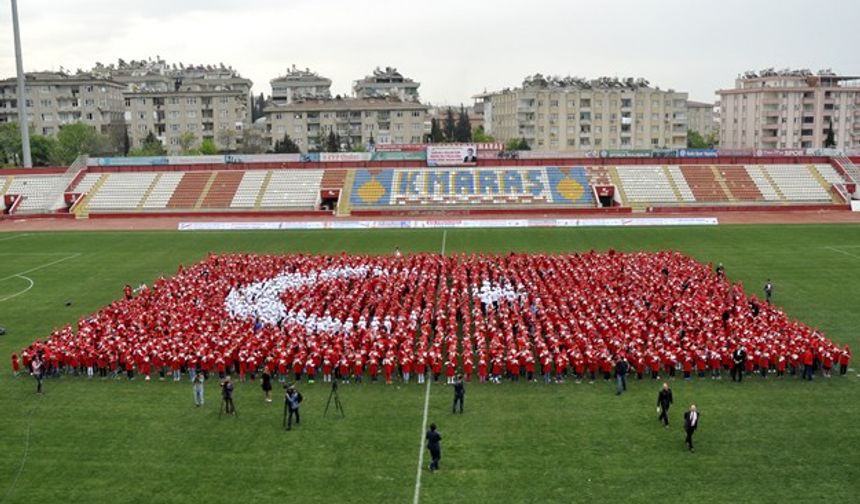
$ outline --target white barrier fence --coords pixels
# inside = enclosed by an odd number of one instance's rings
[[[427,220],[310,221],[264,222],[183,222],[178,224],[179,231],[223,231],[246,230],[338,230],[361,229],[429,229],[452,228],[525,228],[566,227],[629,227],[652,226],[707,226],[718,225],[718,219],[713,217],[699,218],[610,218],[588,219],[525,219]]]

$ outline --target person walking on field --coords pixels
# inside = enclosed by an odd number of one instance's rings
[[[766,296],[766,301],[768,305],[770,305],[772,300],[773,289],[773,285],[770,279],[768,279],[764,287],[764,291]]]
[[[429,430],[426,434],[425,438],[427,442],[427,447],[431,455],[431,462],[428,469],[433,472],[439,469],[439,465],[441,457],[441,444],[442,437],[437,430],[436,424],[432,423]]]
[[[691,404],[690,408],[684,415],[685,423],[684,427],[686,435],[685,444],[688,448],[690,452],[695,452],[693,444],[693,435],[698,427],[699,413],[695,404]]]
[[[463,375],[458,375],[455,380],[454,385],[454,399],[452,407],[452,414],[456,412],[457,406],[459,403],[459,410],[460,414],[463,414],[464,404],[465,389],[464,384],[464,380]]]
[[[38,354],[31,363],[31,373],[37,381],[37,388],[36,393],[40,395],[43,394],[43,389],[44,367],[43,362]]]
[[[673,401],[673,395],[668,383],[664,383],[661,390],[659,391],[657,401],[657,410],[660,415],[657,421],[663,421],[665,428],[669,428],[668,411]]]
[[[195,375],[193,381],[192,379],[195,404],[196,407],[200,407],[204,405],[204,377],[203,373],[199,373]]]

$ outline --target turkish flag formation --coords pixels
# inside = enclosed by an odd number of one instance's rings
[[[243,369],[248,373],[266,366],[274,372],[315,370],[323,366],[355,373],[381,369],[450,370],[533,370],[537,362],[543,371],[602,369],[622,355],[637,369],[656,369],[694,363],[698,371],[726,365],[730,353],[739,345],[746,347],[752,362],[794,361],[807,350],[823,360],[844,352],[816,330],[788,318],[780,309],[747,296],[740,284],[731,284],[711,268],[677,252],[627,253],[608,252],[562,255],[527,254],[441,256],[433,253],[407,256],[213,255],[170,278],[161,278],[129,299],[120,299],[72,325],[55,330],[47,340],[34,342],[21,354],[25,366],[37,351],[49,362],[68,366],[94,361],[112,369],[149,369],[153,364],[175,369],[198,367],[207,370]]]

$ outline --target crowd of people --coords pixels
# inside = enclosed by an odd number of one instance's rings
[[[411,256],[210,254],[205,260],[133,292],[71,325],[54,330],[48,339],[35,341],[13,360],[14,368],[31,366],[36,357],[47,375],[65,372],[95,376],[155,377],[176,380],[202,372],[253,378],[263,372],[283,380],[404,381],[432,379],[455,383],[456,374],[483,382],[526,380],[607,379],[623,360],[625,376],[656,379],[666,375],[718,378],[737,364],[731,356],[741,348],[745,355],[742,371],[768,377],[810,370],[827,377],[836,365],[843,374],[851,357],[850,348],[837,346],[817,330],[787,317],[778,307],[746,294],[742,285],[728,281],[721,267],[714,269],[677,252],[621,253],[610,250],[606,253],[469,255],[416,254]]]

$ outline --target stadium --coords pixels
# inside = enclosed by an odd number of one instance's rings
[[[258,500],[440,502],[561,502],[612,499],[789,502],[804,499],[856,500],[860,438],[853,426],[860,394],[851,349],[858,347],[855,269],[860,253],[855,195],[860,159],[829,150],[594,152],[587,157],[525,152],[510,157],[497,143],[387,147],[385,152],[134,158],[80,158],[69,167],[3,170],[0,269],[0,349],[7,357],[2,367],[0,502],[53,498],[153,502]],[[290,383],[303,394],[301,427],[283,431],[280,385]],[[428,473],[423,437],[429,423],[437,423],[444,439],[441,471]],[[684,447],[682,414],[694,402],[702,413],[695,454]],[[675,393],[667,430],[656,420],[655,397],[664,380]],[[218,383],[229,374],[235,383],[236,417],[221,415]],[[451,415],[452,377],[466,374],[465,415]],[[36,354],[46,363],[45,393],[37,396],[27,370]],[[741,384],[731,379],[732,353],[740,345],[748,351]],[[195,409],[190,378],[206,373],[206,402]],[[615,367],[620,358],[630,363],[625,392],[616,396]],[[345,415],[327,413],[332,381],[337,383]],[[266,402],[259,386],[264,369],[274,377],[274,402]]]

